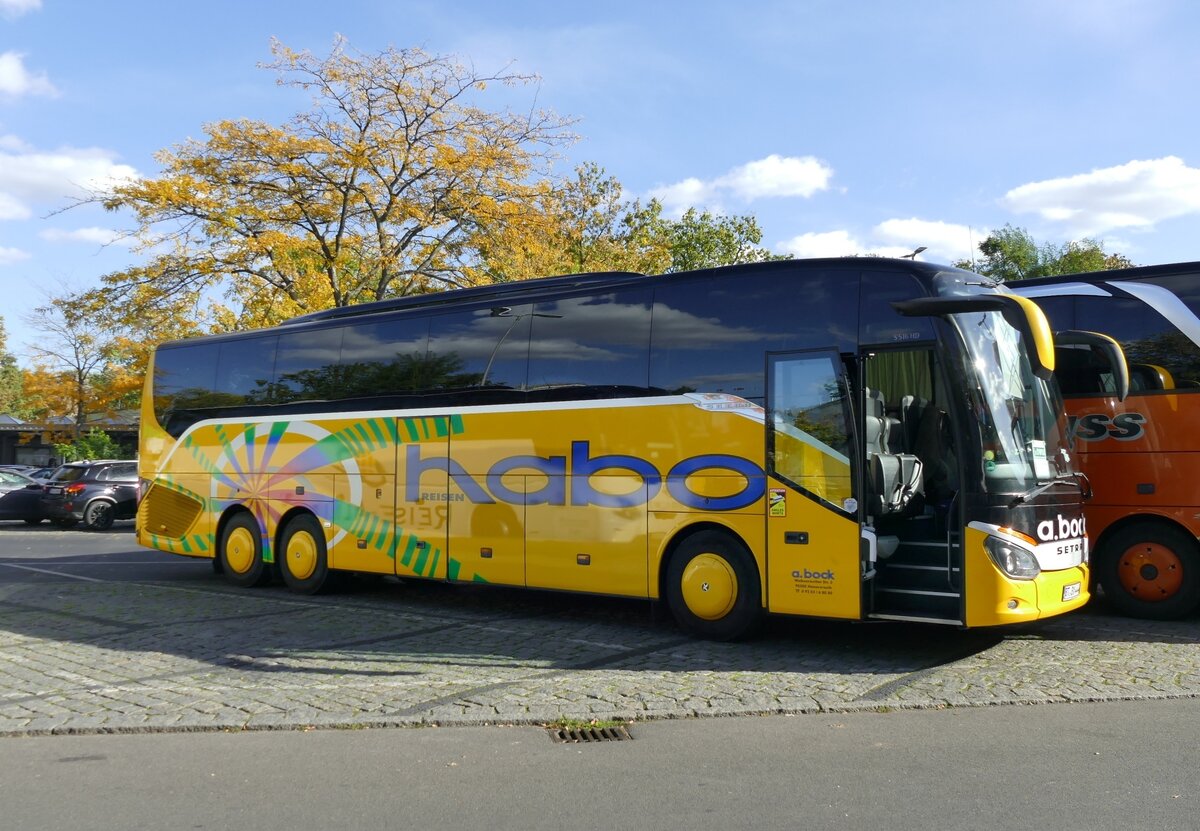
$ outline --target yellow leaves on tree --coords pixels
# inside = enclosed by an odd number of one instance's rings
[[[572,140],[566,120],[548,111],[487,109],[478,100],[493,80],[510,87],[531,83],[533,77],[503,72],[485,76],[453,60],[414,49],[390,49],[375,55],[351,53],[340,38],[327,58],[275,44],[268,68],[278,73],[278,83],[310,92],[312,105],[279,127],[253,120],[226,120],[206,126],[207,139],[187,142],[159,153],[160,176],[120,184],[99,199],[108,209],[131,212],[151,260],[148,265],[107,276],[108,288],[129,297],[125,307],[140,314],[140,301],[162,308],[177,298],[193,304],[220,297],[234,309],[215,321],[243,326],[269,324],[298,313],[462,285],[480,278],[481,242],[528,231],[528,207],[547,193],[550,157],[555,148]]]

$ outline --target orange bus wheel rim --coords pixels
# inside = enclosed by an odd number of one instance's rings
[[[301,531],[294,534],[289,540],[286,553],[286,559],[288,571],[294,577],[303,581],[312,575],[316,569],[317,559],[317,547],[314,539],[309,533]]]
[[[1169,547],[1159,543],[1145,542],[1129,547],[1118,561],[1118,577],[1122,587],[1132,596],[1140,600],[1152,602],[1169,599],[1179,591],[1183,581],[1183,564],[1177,553]]]
[[[255,557],[255,541],[251,532],[247,529],[238,527],[230,534],[226,544],[226,558],[228,565],[235,573],[242,574],[248,573],[253,565]]]
[[[682,595],[687,607],[696,617],[706,620],[719,620],[731,611],[737,598],[738,586],[736,575],[731,566],[723,557],[713,554],[701,554],[690,561],[684,570],[681,582]]]

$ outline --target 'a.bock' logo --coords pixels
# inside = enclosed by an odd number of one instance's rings
[[[405,500],[414,503],[424,500],[445,501],[437,492],[422,493],[420,479],[426,471],[444,471],[470,502],[481,504],[500,502],[530,505],[562,505],[625,508],[644,504],[654,498],[664,486],[675,501],[694,510],[730,511],[748,507],[763,498],[765,490],[765,474],[759,466],[744,458],[722,454],[709,454],[687,458],[674,465],[665,476],[649,461],[633,456],[615,454],[591,457],[589,441],[574,441],[569,456],[546,456],[518,455],[500,459],[479,479],[468,473],[461,464],[443,454],[422,459],[422,444],[413,444],[406,447]],[[742,477],[745,484],[739,492],[719,497],[708,497],[695,493],[688,485],[689,477],[705,471],[713,471],[727,476],[731,473]],[[614,470],[628,472],[640,479],[645,486],[623,494],[604,493],[592,487],[591,477],[602,472]],[[503,482],[506,474],[539,473],[545,480],[537,490],[516,492]]]
[[[1086,523],[1084,517],[1078,517],[1069,519],[1059,514],[1053,519],[1047,519],[1038,523],[1036,531],[1039,541],[1046,542],[1081,538],[1086,535]]]

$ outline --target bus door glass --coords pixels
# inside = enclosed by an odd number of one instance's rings
[[[768,552],[768,604],[771,611],[858,619],[861,612],[861,576],[860,531],[854,481],[854,459],[848,386],[839,354],[835,350],[774,354],[768,357],[767,424],[767,464],[770,477],[767,524]]]

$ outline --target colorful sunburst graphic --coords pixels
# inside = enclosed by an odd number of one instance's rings
[[[264,562],[275,562],[271,534],[284,514],[300,504],[314,511],[322,521],[330,522],[337,515],[350,521],[336,526],[328,543],[331,549],[349,534],[363,533],[377,541],[394,540],[412,547],[414,537],[385,518],[361,510],[363,485],[360,461],[371,455],[394,461],[397,445],[441,438],[463,432],[463,422],[460,416],[418,418],[361,418],[316,422],[308,420],[233,422],[202,425],[190,431],[177,445],[208,479],[208,509],[218,515],[233,504],[243,505],[253,513],[260,529]],[[163,484],[174,489],[184,490],[169,472],[181,469],[174,452],[164,465]],[[347,484],[340,500],[330,490],[335,480]],[[207,550],[209,546],[197,545],[197,550]]]

